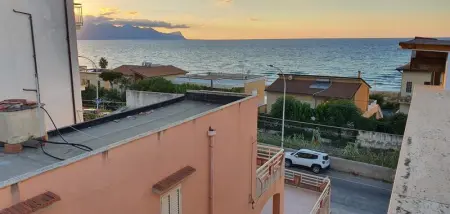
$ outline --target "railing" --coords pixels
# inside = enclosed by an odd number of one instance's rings
[[[310,214],[330,214],[330,202],[331,184],[330,180],[326,177],[322,177],[308,174],[290,170],[285,169],[285,183],[296,186],[313,190],[321,193],[319,197],[311,211]]]
[[[284,168],[284,150],[280,148],[262,145],[258,145],[257,150],[257,156],[258,154],[257,160],[259,167],[256,172],[256,197],[258,198],[275,182],[282,177]]]
[[[329,179],[327,178],[325,181],[325,186],[319,198],[313,208],[310,214],[329,214],[330,212],[330,205],[331,187],[331,183]]]
[[[75,20],[75,24],[78,30],[82,25],[83,27],[83,15],[82,4],[78,3],[74,3],[74,10]]]

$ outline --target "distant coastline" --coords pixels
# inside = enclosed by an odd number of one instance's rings
[[[89,23],[84,25],[78,33],[77,31],[77,36],[78,40],[186,40],[182,33],[177,31],[169,33],[163,33],[153,29],[154,28],[142,28],[136,27],[129,25],[125,25],[118,27],[111,24],[95,24]]]

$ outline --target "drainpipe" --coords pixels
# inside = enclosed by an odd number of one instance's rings
[[[64,0],[65,21],[66,27],[66,39],[68,51],[69,68],[70,78],[71,89],[72,97],[71,95],[72,101],[73,114],[74,124],[77,124],[76,113],[75,95],[74,86],[73,71],[72,54],[70,42],[70,32],[69,27],[68,8],[68,1],[66,0]]]
[[[213,214],[214,212],[214,198],[213,200],[214,192],[214,143],[215,139],[216,131],[210,127],[209,128],[208,132],[209,142],[209,146],[210,166],[210,170],[209,189],[209,214]]]

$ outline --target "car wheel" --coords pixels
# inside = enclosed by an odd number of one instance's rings
[[[285,162],[285,167],[291,167],[292,165],[292,161],[288,159],[286,159]]]
[[[315,166],[312,166],[312,171],[316,174],[320,173],[321,167],[317,165],[313,165]]]

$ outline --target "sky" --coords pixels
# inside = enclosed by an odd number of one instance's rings
[[[118,25],[127,24],[144,27],[152,27],[161,32],[169,32],[180,31],[188,39],[226,40],[231,39],[278,39],[301,38],[407,38],[417,36],[442,37],[450,37],[450,0],[74,0],[83,4],[83,13],[87,19],[108,22]]]

